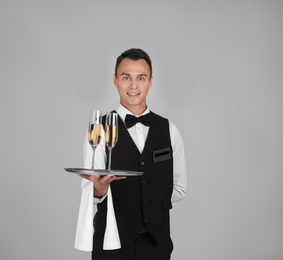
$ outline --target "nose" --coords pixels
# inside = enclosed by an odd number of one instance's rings
[[[131,82],[130,88],[132,89],[136,89],[137,87],[137,82],[134,78]]]

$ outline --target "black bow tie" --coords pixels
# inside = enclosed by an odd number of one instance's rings
[[[146,126],[150,126],[151,116],[149,112],[148,114],[138,117],[132,116],[134,115],[127,114],[125,120],[126,127],[129,128],[135,125],[135,124],[139,122],[145,125]]]

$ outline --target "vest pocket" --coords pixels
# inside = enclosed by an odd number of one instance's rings
[[[172,204],[171,199],[164,199],[162,202],[162,207],[165,211],[166,210],[172,209]]]
[[[160,162],[166,160],[168,160],[172,158],[171,151],[171,149],[169,148],[165,148],[160,150],[154,151],[153,152],[153,160],[156,164],[156,162]]]

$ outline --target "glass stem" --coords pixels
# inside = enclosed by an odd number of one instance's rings
[[[108,170],[110,173],[111,169],[111,158],[112,150],[109,150],[109,154],[108,163]]]
[[[91,169],[94,170],[94,163],[95,151],[96,147],[93,148],[92,162]]]

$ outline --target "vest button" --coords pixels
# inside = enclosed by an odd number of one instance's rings
[[[149,221],[146,219],[144,219],[144,222],[147,223]]]
[[[148,200],[145,199],[144,202],[146,205],[148,202]]]
[[[142,160],[141,165],[145,165],[145,161],[144,163]]]
[[[144,183],[142,184],[147,184],[147,181],[145,180],[141,181]]]

